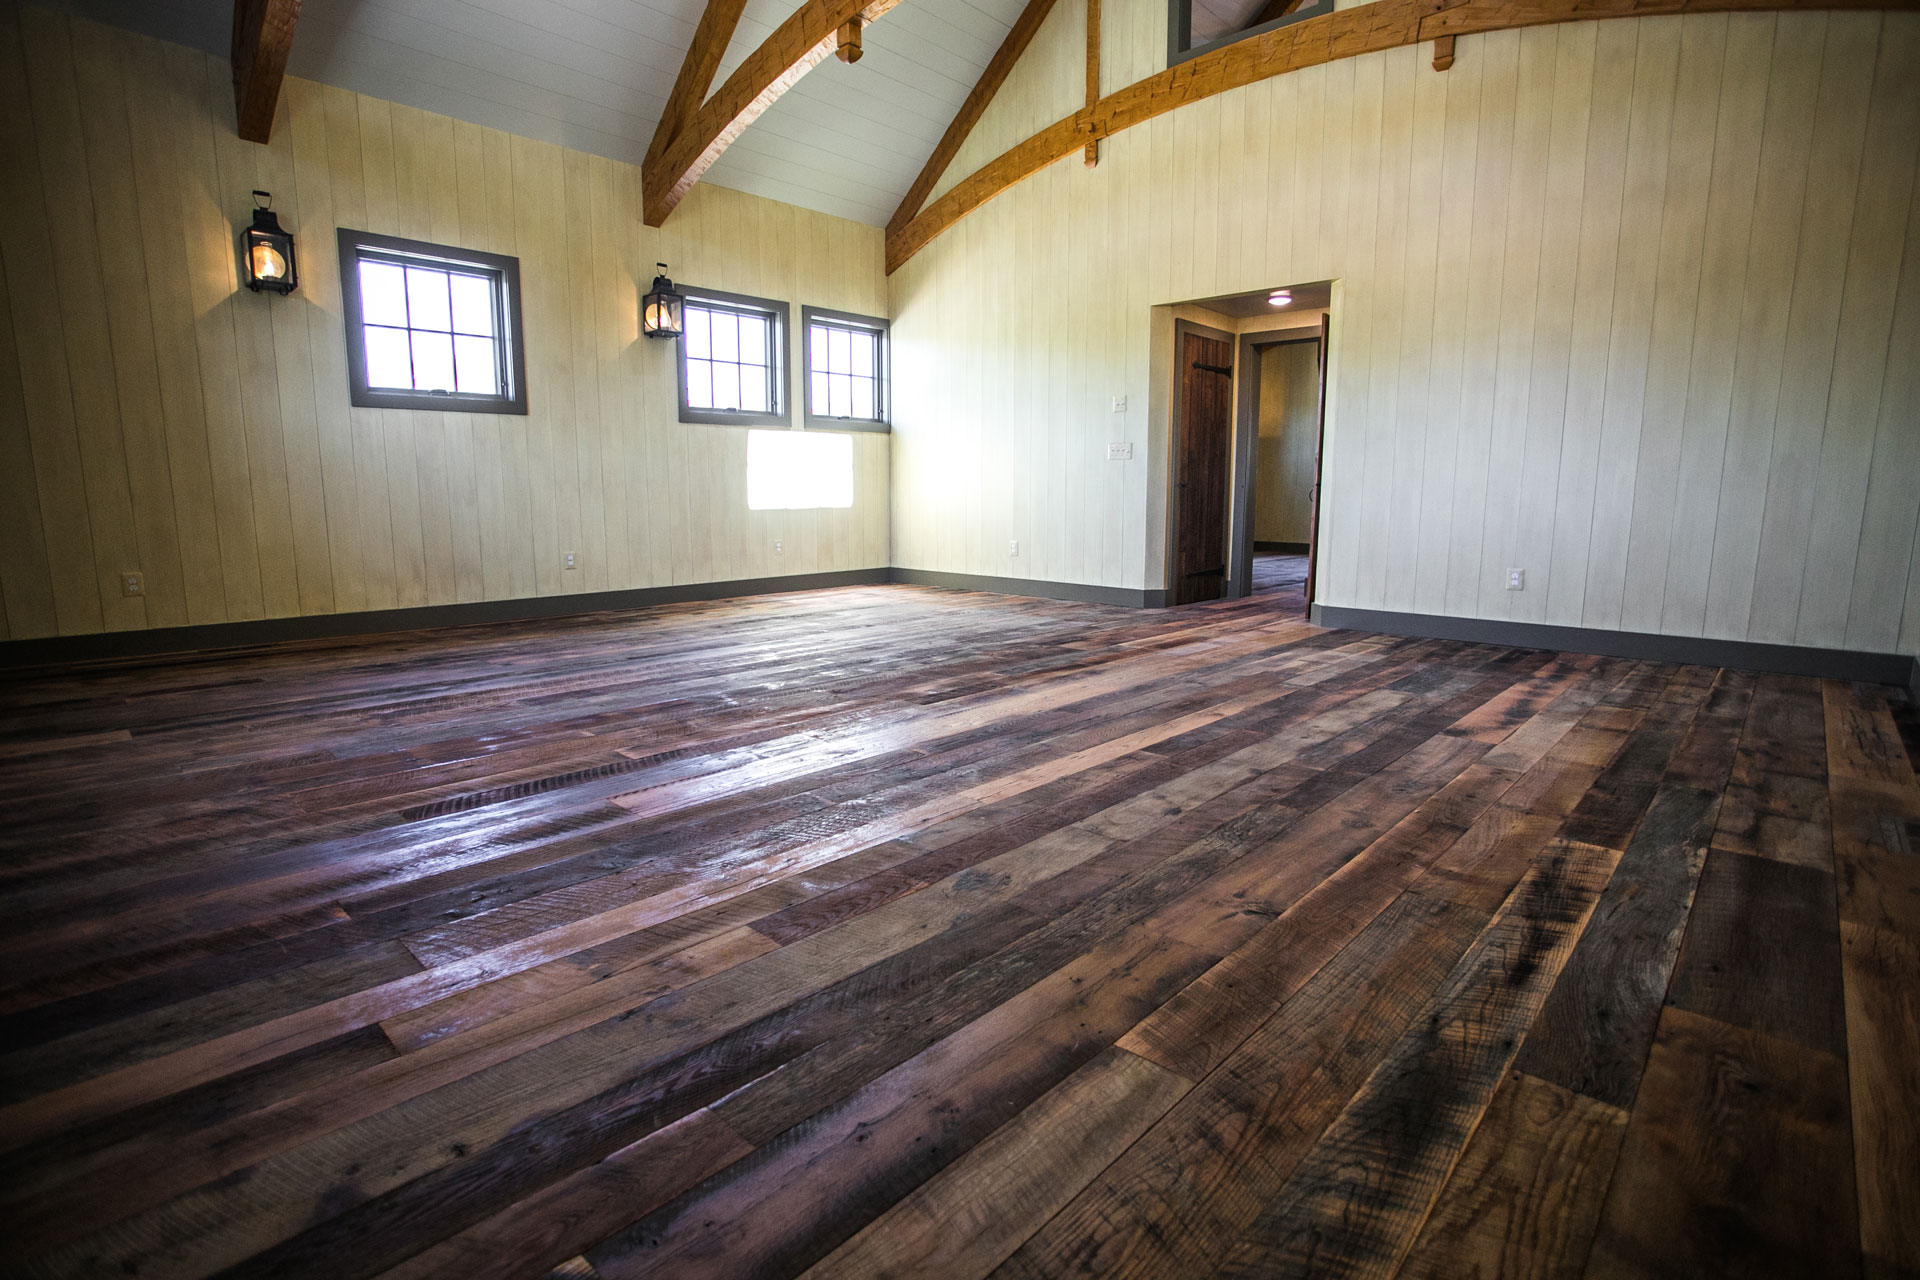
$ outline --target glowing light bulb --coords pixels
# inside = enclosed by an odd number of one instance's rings
[[[284,278],[286,271],[286,263],[284,258],[272,245],[257,243],[251,247],[253,275],[257,280],[278,280]]]
[[[1284,307],[1290,305],[1292,301],[1290,291],[1284,290],[1278,290],[1271,293],[1268,300],[1270,305],[1276,307]]]

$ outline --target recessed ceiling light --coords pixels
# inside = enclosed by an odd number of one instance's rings
[[[1268,300],[1270,305],[1276,307],[1284,307],[1291,304],[1292,300],[1290,291],[1284,290],[1278,290],[1271,293]]]

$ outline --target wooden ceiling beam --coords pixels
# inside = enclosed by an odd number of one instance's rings
[[[905,225],[918,213],[931,190],[963,144],[1055,4],[1055,0],[1029,0],[955,116],[889,222],[889,235]]]
[[[857,20],[864,26],[893,9],[901,0],[807,0],[762,43],[695,112],[657,156],[650,156],[643,168],[644,216],[647,225],[659,227],[728,146],[807,72],[836,52],[841,30]]]
[[[235,94],[238,135],[246,141],[267,144],[301,6],[301,0],[235,0],[230,54]]]
[[[1215,49],[1104,97],[1021,142],[968,177],[902,225],[890,225],[886,238],[886,271],[891,273],[967,214],[1023,180],[1091,143],[1188,104],[1290,71],[1449,36],[1576,21],[1691,13],[1776,11],[1867,10],[1915,11],[1920,0],[1464,0],[1378,0],[1261,33]]]
[[[653,164],[693,118],[704,103],[746,4],[746,0],[709,0],[704,9],[645,157],[645,164]]]

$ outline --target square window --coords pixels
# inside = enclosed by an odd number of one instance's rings
[[[885,320],[811,308],[804,309],[808,379],[807,426],[843,430],[888,431],[887,411],[889,327]]]
[[[746,425],[783,425],[788,422],[785,351],[788,309],[786,303],[685,287],[682,336],[679,341],[680,421]]]
[[[352,404],[359,406],[526,414],[520,323],[518,263],[514,258],[343,229],[338,232]]]

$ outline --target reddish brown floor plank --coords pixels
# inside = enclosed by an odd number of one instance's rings
[[[16,675],[0,681],[0,1088],[0,1257],[28,1274],[409,1276],[867,1273],[1192,1276],[1285,1264],[1305,1223],[1328,1270],[1571,1275],[1592,1241],[1644,1268],[1635,1222],[1674,1232],[1689,1263],[1713,1262],[1710,1214],[1754,1216],[1801,1256],[1826,1258],[1808,1223],[1832,1218],[1879,1269],[1912,1264],[1916,885],[1908,707],[1868,687],[1319,629],[1304,622],[1300,562],[1261,557],[1252,598],[1150,612],[904,587],[854,589]],[[1513,889],[1577,846],[1621,863],[1588,924]],[[1861,1211],[1769,1182],[1772,1151],[1858,1176]],[[1704,1061],[1749,1062],[1763,1100],[1737,1115],[1698,1074]],[[1863,1139],[1842,1151],[1793,1128],[1837,1095]],[[1377,1186],[1337,1172],[1383,1143],[1411,1153]],[[1681,1119],[1707,1096],[1712,1132]]]

